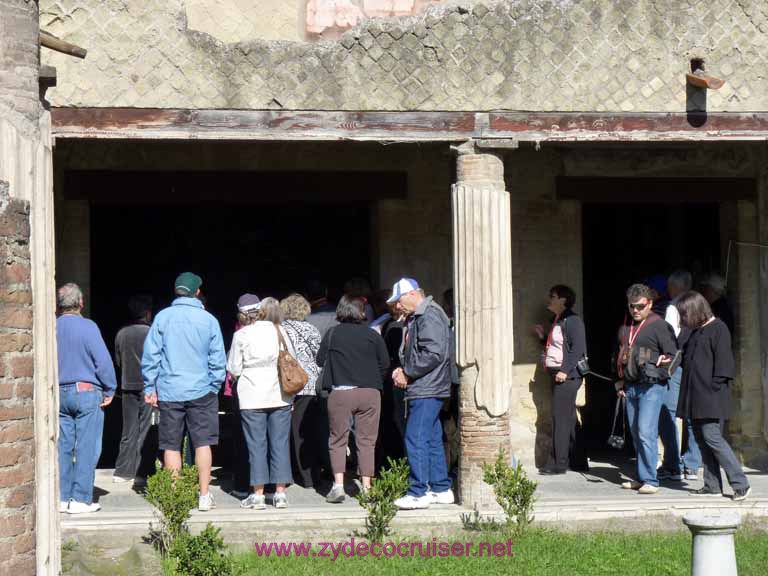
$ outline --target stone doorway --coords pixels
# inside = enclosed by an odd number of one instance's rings
[[[583,293],[580,306],[585,318],[590,364],[600,374],[611,375],[612,357],[615,352],[616,331],[624,320],[625,310],[624,290],[634,282],[647,282],[655,276],[666,277],[678,268],[693,272],[694,282],[708,272],[721,270],[720,204],[712,202],[698,203],[694,201],[689,203],[664,204],[656,202],[608,203],[584,203],[583,208]],[[617,456],[605,443],[611,429],[615,397],[614,389],[609,383],[588,377],[587,389],[588,401],[584,413],[585,434],[591,457]],[[687,197],[686,183],[680,183],[680,194]]]
[[[235,321],[235,304],[240,294],[247,291],[282,298],[295,291],[303,291],[309,280],[320,279],[328,285],[332,300],[340,296],[344,282],[353,277],[376,278],[376,260],[373,255],[375,214],[371,207],[383,185],[394,191],[405,180],[396,174],[334,175],[315,173],[191,172],[80,172],[67,174],[65,190],[70,198],[88,202],[89,317],[97,323],[111,351],[116,333],[128,321],[126,303],[132,293],[152,294],[157,312],[172,301],[171,283],[178,273],[190,269],[203,276],[207,309],[219,320],[227,347],[231,339]],[[114,408],[107,410],[100,468],[114,468],[121,431],[121,409],[117,399]],[[215,456],[215,464],[226,466],[232,455],[222,449]],[[231,422],[223,415],[221,446],[225,446]]]

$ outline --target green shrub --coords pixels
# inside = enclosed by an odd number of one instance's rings
[[[494,464],[483,464],[483,481],[492,486],[496,500],[506,515],[506,528],[517,536],[521,535],[533,520],[533,508],[535,501],[534,493],[537,487],[537,483],[528,479],[521,463],[518,462],[514,468],[508,464],[505,452],[501,448]]]
[[[499,530],[499,526],[497,522],[494,518],[482,517],[475,504],[475,506],[472,513],[462,513],[460,517],[464,530],[476,532],[494,532]]]
[[[163,555],[167,554],[176,539],[182,534],[188,533],[186,523],[190,516],[190,512],[198,505],[198,472],[196,466],[189,467],[184,466],[179,473],[175,474],[168,469],[158,469],[156,473],[148,479],[147,488],[145,496],[148,502],[156,508],[158,514],[159,526],[156,530],[150,524],[150,538],[158,547]]]
[[[381,541],[391,532],[390,525],[397,512],[397,508],[393,502],[405,494],[408,487],[409,468],[405,458],[395,461],[389,458],[388,467],[381,472],[378,478],[374,479],[370,489],[366,492],[358,494],[357,498],[361,506],[366,510],[367,514],[365,525],[366,529],[364,537],[371,541]]]
[[[234,572],[232,558],[225,554],[225,546],[219,530],[209,523],[200,534],[193,536],[186,532],[182,532],[172,544],[168,555],[172,562],[171,567],[173,574],[180,576],[231,576]]]

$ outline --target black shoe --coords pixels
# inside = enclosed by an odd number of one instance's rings
[[[751,487],[748,487],[744,490],[735,490],[732,499],[734,501],[743,501],[748,497],[751,492]]]
[[[710,489],[706,487],[703,487],[696,490],[689,491],[689,495],[708,496],[723,496],[722,492]]]
[[[566,474],[566,469],[562,469],[554,467],[544,467],[538,471],[539,475],[557,475]]]

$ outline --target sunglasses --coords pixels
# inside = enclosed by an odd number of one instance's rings
[[[648,306],[648,302],[644,304],[629,304],[628,306],[629,310],[640,311],[644,309]]]

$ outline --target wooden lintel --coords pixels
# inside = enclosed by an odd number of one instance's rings
[[[220,140],[285,141],[299,140],[314,141],[331,140],[424,142],[429,141],[460,142],[478,139],[487,146],[514,147],[514,142],[640,142],[741,141],[768,140],[768,112],[752,113],[649,113],[627,114],[620,113],[424,112],[304,111],[140,109],[136,108],[56,108],[52,111],[53,133],[56,138],[89,139]]]

